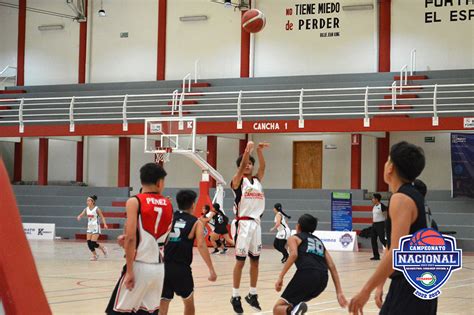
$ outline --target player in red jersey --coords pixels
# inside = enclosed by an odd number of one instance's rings
[[[126,256],[126,265],[118,282],[113,292],[108,306],[106,310],[106,314],[158,314],[159,307],[162,291],[164,276],[163,251],[164,245],[171,228],[173,217],[173,211],[171,201],[167,198],[161,195],[164,188],[164,180],[166,173],[162,167],[154,163],[147,163],[140,170],[140,176],[142,187],[142,192],[128,200],[126,204],[127,220],[125,231],[124,245]]]

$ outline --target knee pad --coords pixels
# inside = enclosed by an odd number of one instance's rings
[[[92,244],[94,249],[99,247],[99,245],[96,241],[92,241]]]
[[[93,242],[91,240],[87,240],[87,244],[90,251],[94,251],[95,249],[93,245]]]

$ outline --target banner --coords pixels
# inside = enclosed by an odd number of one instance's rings
[[[452,177],[452,197],[466,196],[467,197],[474,198],[474,134],[451,133],[451,155]]]
[[[331,231],[352,231],[352,194],[343,192],[333,192],[331,195]]]
[[[321,231],[317,230],[312,233],[320,239],[323,243],[326,249],[332,251],[358,251],[358,241],[356,232],[350,232],[328,231]],[[296,230],[292,230],[291,235],[296,234]]]
[[[54,240],[55,236],[55,224],[33,223],[23,223],[23,228],[27,239],[42,240]]]

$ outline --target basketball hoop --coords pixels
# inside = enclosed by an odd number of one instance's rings
[[[170,160],[170,155],[172,152],[172,148],[169,147],[165,148],[160,148],[162,147],[158,148],[159,152],[155,153],[155,163],[159,164],[162,163],[169,162]]]

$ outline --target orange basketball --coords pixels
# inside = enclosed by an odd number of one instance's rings
[[[255,9],[251,9],[246,12],[245,13],[242,17],[242,26],[244,30],[250,33],[255,33],[259,32],[264,28],[266,21],[264,14],[259,10]]]

